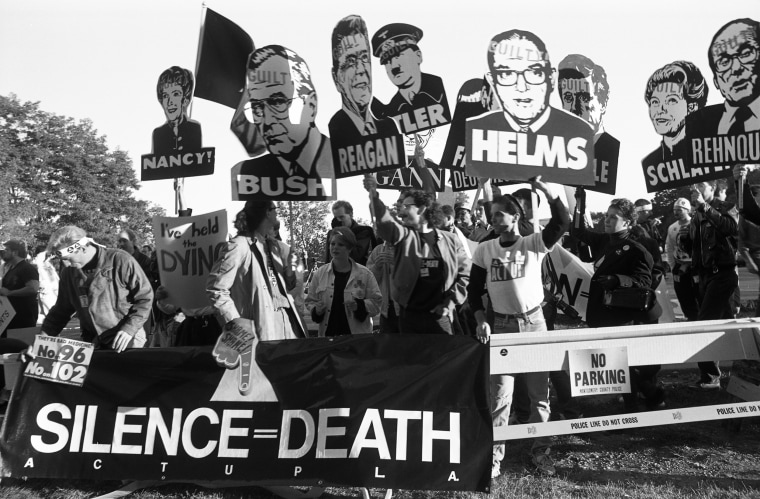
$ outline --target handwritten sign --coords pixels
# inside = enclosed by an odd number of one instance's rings
[[[0,296],[0,334],[5,330],[16,314],[16,313],[7,297],[3,296]]]
[[[189,217],[153,217],[153,232],[155,236],[160,277],[162,285],[168,290],[168,297],[165,301],[177,307],[185,309],[201,308],[211,305],[205,293],[207,276],[227,240],[227,222],[226,211],[220,211]]]
[[[35,340],[33,347],[36,358],[28,363],[24,370],[24,376],[75,386],[82,386],[88,371],[94,348],[91,343],[60,337],[38,335]]]
[[[607,394],[631,393],[628,365],[627,346],[613,348],[576,350],[568,352],[569,370],[571,382],[571,396],[581,396]]]

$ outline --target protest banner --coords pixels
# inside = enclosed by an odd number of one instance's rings
[[[255,345],[255,363],[277,398],[269,403],[254,395],[237,401],[225,396],[225,389],[239,390],[222,383],[226,369],[217,366],[208,348],[133,349],[122,353],[95,351],[88,376],[81,388],[25,378],[15,388],[0,435],[1,476],[98,480],[243,481],[288,485],[350,486],[416,489],[489,491],[492,430],[488,396],[488,347],[465,337],[362,335],[355,336],[260,342]]]
[[[205,291],[209,271],[216,260],[227,239],[227,219],[225,209],[215,212],[189,217],[153,217],[153,226],[161,284],[168,290],[168,297],[165,301],[179,308],[190,309],[211,306]]]
[[[16,313],[11,304],[8,298],[4,296],[0,296],[0,333],[3,333],[7,327],[13,319],[15,317]]]
[[[626,346],[606,349],[584,349],[568,351],[568,362],[572,396],[578,396],[631,393],[630,379],[628,375],[628,363]]]
[[[588,292],[593,272],[593,265],[589,263],[583,263],[580,259],[558,244],[546,257],[543,262],[544,287],[552,295],[564,303],[558,307],[563,313],[575,315],[577,313],[579,318],[584,319],[588,300]]]

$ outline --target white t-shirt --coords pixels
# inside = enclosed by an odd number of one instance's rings
[[[508,248],[502,248],[498,238],[481,243],[475,250],[472,260],[473,264],[485,269],[487,273],[486,284],[494,311],[503,314],[514,314],[526,312],[541,304],[544,294],[541,271],[542,261],[550,249],[545,246],[541,233],[535,233],[521,238]]]

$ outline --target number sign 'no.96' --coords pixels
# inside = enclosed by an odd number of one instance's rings
[[[37,336],[33,347],[33,351],[36,357],[26,365],[24,372],[25,376],[71,385],[82,386],[91,360],[94,348],[92,344],[60,337]]]

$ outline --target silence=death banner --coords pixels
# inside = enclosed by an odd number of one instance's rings
[[[488,491],[493,434],[486,388],[489,374],[488,347],[466,337],[365,335],[332,339],[287,340],[254,344],[256,361],[250,364],[261,387],[241,399],[237,383],[224,383],[226,370],[217,366],[207,348],[137,349],[120,354],[98,351],[92,357],[89,374],[81,388],[21,377],[12,395],[0,435],[1,476],[101,480],[136,479],[140,480],[247,481],[297,485],[310,484],[418,489]]]

